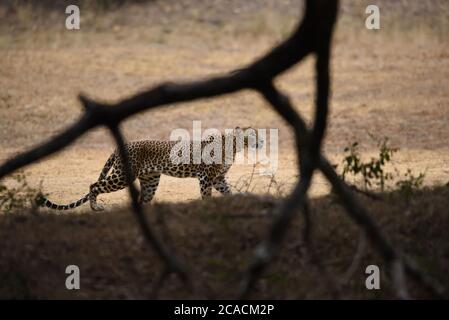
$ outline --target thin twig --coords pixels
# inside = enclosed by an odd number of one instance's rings
[[[395,259],[392,264],[392,268],[391,266],[392,272],[393,284],[397,294],[400,299],[408,300],[410,298],[407,287],[405,278],[403,261],[399,259]]]
[[[189,283],[189,275],[186,266],[178,258],[168,251],[164,244],[156,237],[151,227],[143,210],[143,208],[139,200],[139,195],[134,183],[133,172],[132,174],[128,153],[126,149],[123,137],[118,127],[116,126],[110,126],[109,128],[117,144],[122,164],[125,170],[127,182],[129,186],[129,192],[132,202],[132,207],[138,222],[141,227],[141,230],[144,236],[152,246],[164,262],[169,273],[173,272],[179,275],[184,282]]]
[[[360,264],[362,258],[365,252],[367,243],[366,242],[366,237],[363,230],[362,231],[361,229],[358,243],[357,248],[351,263],[344,275],[343,275],[341,280],[341,284],[348,284],[351,278],[352,278]]]
[[[375,193],[368,190],[363,190],[358,188],[357,186],[353,185],[348,185],[350,189],[356,192],[366,196],[372,199],[377,201],[382,200],[382,198],[380,194]]]
[[[326,284],[327,287],[329,288],[334,299],[339,299],[341,296],[339,285],[334,277],[332,277],[323,263],[315,248],[314,243],[312,240],[313,234],[313,223],[312,218],[310,214],[310,207],[308,202],[305,202],[302,211],[304,219],[304,223],[303,240],[305,249],[311,263],[316,268]]]

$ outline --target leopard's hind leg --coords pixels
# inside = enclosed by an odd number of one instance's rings
[[[101,205],[97,204],[96,198],[100,194],[104,193],[108,193],[120,190],[126,187],[127,185],[126,181],[125,176],[121,170],[117,170],[113,169],[109,176],[104,179],[99,180],[90,186],[89,200],[91,208],[95,211],[99,211],[105,209]]]

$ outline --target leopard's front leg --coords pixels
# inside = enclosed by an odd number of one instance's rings
[[[140,182],[141,187],[140,202],[144,204],[145,203],[150,203],[153,198],[157,189],[160,179],[161,174],[159,173],[154,173],[143,176],[141,176],[138,178]]]
[[[200,173],[198,176],[200,187],[201,195],[203,199],[210,198],[212,194],[212,190],[213,182],[211,178],[205,173]]]
[[[220,175],[215,178],[213,183],[213,187],[222,194],[225,195],[230,195],[232,194],[230,186],[228,184],[224,175]]]

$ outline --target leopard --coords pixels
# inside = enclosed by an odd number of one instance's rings
[[[105,210],[103,206],[97,203],[97,197],[101,194],[114,192],[126,188],[129,182],[133,183],[137,179],[140,185],[139,203],[146,204],[151,202],[156,192],[162,174],[178,178],[197,178],[199,182],[201,198],[206,199],[211,197],[213,188],[226,197],[232,194],[231,188],[226,179],[226,175],[235,160],[236,154],[244,149],[249,147],[258,149],[263,146],[263,138],[259,137],[256,130],[251,127],[237,128],[231,129],[226,133],[212,134],[199,142],[202,152],[208,148],[211,158],[219,160],[207,161],[194,161],[194,141],[152,140],[144,140],[129,142],[124,145],[124,150],[128,158],[131,176],[127,179],[124,163],[118,148],[108,158],[96,182],[90,185],[89,192],[78,200],[65,205],[57,204],[42,195],[36,201],[41,206],[56,210],[69,210],[80,206],[89,201],[91,209],[95,211]],[[216,142],[220,142],[218,150],[209,146]],[[179,156],[184,154],[186,161],[181,161]],[[231,152],[224,150],[232,144]],[[213,158],[221,153],[221,157]]]

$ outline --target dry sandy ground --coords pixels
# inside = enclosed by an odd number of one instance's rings
[[[261,27],[255,19],[255,27],[249,28],[250,22],[220,25],[200,20],[167,24],[130,25],[119,19],[92,27],[88,25],[79,31],[66,31],[58,27],[47,30],[1,31],[0,46],[0,161],[4,160],[56,134],[77,119],[82,111],[76,96],[81,92],[105,101],[114,101],[166,80],[183,79],[212,75],[231,70],[254,60],[280,39],[285,32],[265,32],[272,18],[265,20]],[[354,34],[340,27],[337,32],[333,58],[333,100],[324,150],[334,163],[341,161],[344,147],[355,141],[362,143],[364,158],[376,153],[376,145],[369,136],[389,137],[392,145],[401,149],[394,159],[394,166],[403,172],[409,167],[415,173],[425,172],[425,184],[430,185],[449,182],[449,93],[447,82],[449,75],[449,48],[447,43],[423,36],[414,38],[393,36],[386,29],[371,33],[363,29],[363,20],[358,21],[361,31]],[[210,127],[221,129],[245,126],[279,129],[279,169],[275,177],[286,192],[296,178],[295,154],[292,150],[292,136],[285,124],[257,94],[250,92],[148,111],[130,119],[122,125],[128,139],[168,139],[171,131],[177,128],[192,129],[192,120],[201,120],[203,128]],[[87,192],[90,184],[94,182],[114,145],[105,130],[98,129],[84,136],[68,149],[26,169],[31,184],[36,186],[42,181],[43,190],[56,202],[74,201]],[[313,59],[309,59],[281,77],[278,82],[291,96],[293,101],[308,120],[312,119],[313,87]],[[155,199],[159,201],[187,201],[199,198],[199,188],[195,180],[163,177]],[[251,173],[252,166],[234,166],[228,176],[235,186],[241,177]],[[128,195],[122,191],[114,194],[101,196],[107,207],[123,204]],[[249,192],[266,193],[269,178],[256,176]],[[318,176],[314,181],[312,195],[328,193],[328,185]],[[240,26],[246,32],[236,33]]]

